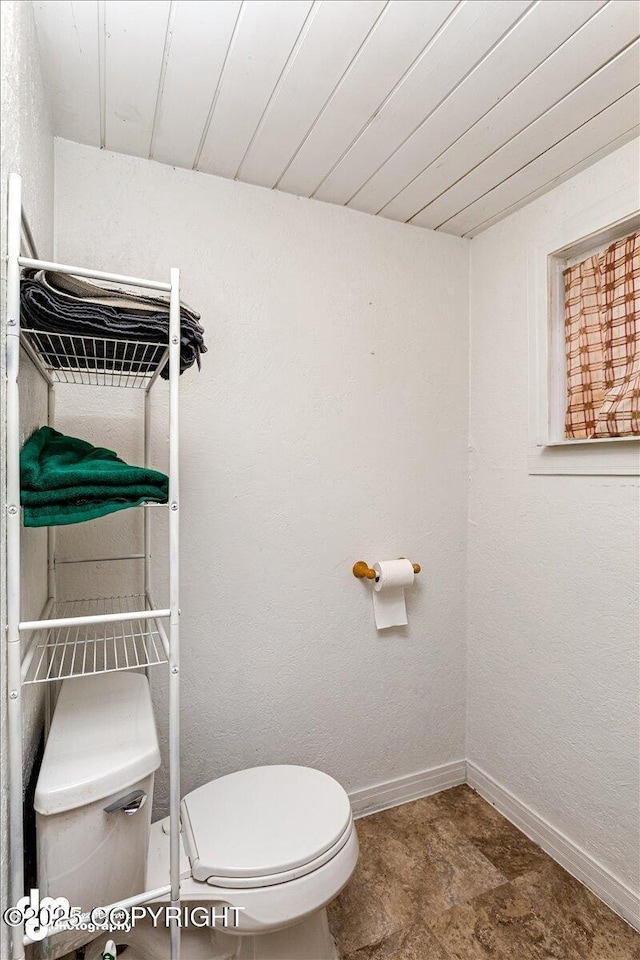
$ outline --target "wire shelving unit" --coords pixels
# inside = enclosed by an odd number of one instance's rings
[[[163,368],[168,359],[168,350],[163,344],[108,338],[99,338],[41,331],[23,328],[22,332],[23,342],[31,347],[30,356],[37,355],[45,365],[53,382],[136,388],[141,389],[146,388]]]
[[[8,195],[6,342],[7,485],[6,492],[7,545],[7,702],[8,706],[10,899],[13,905],[24,895],[23,822],[22,691],[27,684],[44,684],[49,709],[51,684],[66,678],[169,664],[169,749],[170,873],[168,886],[141,893],[117,905],[125,908],[167,896],[174,908],[180,903],[179,653],[179,458],[178,416],[180,359],[180,270],[172,268],[168,283],[40,260],[23,207],[21,176],[10,173]],[[143,542],[140,552],[123,556],[57,558],[54,526],[47,529],[48,598],[38,620],[21,620],[20,545],[21,534],[19,370],[21,349],[28,355],[48,387],[48,425],[55,423],[55,384],[83,384],[89,387],[109,386],[143,390],[144,464],[149,465],[152,388],[167,365],[169,386],[169,503],[142,505],[168,508],[169,595],[167,604],[159,607],[153,600],[151,580],[151,526],[149,509],[144,509]],[[170,294],[168,342],[160,343],[62,333],[48,333],[20,326],[20,273],[23,268],[55,271]],[[144,563],[144,593],[137,596],[98,597],[84,600],[59,601],[56,589],[56,566],[62,563],[84,563],[137,559]],[[13,928],[12,959],[25,960],[25,946],[31,942],[21,926]],[[180,960],[180,930],[176,919],[171,921],[171,960]]]
[[[158,623],[162,611],[153,611],[144,596],[128,596],[57,602],[52,606],[53,622],[64,621],[62,626],[50,626],[40,623],[33,630],[35,636],[22,663],[23,684],[48,682],[92,674],[142,668],[168,662],[169,651],[165,647]],[[86,619],[91,616],[100,618],[98,622],[74,626],[68,621],[80,617]],[[105,615],[111,617],[107,622],[101,618]]]

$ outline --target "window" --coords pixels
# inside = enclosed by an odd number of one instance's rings
[[[564,290],[566,381],[566,407],[564,436],[568,439],[591,439],[640,435],[640,233],[635,233],[614,241],[602,250],[574,264],[570,263],[564,270]]]
[[[529,473],[640,475],[640,318],[638,314],[640,294],[640,217],[636,212],[566,243],[571,224],[545,243],[530,250],[529,262],[530,370],[530,442]],[[586,227],[598,211],[592,209],[576,219]],[[603,201],[602,209],[614,206]]]

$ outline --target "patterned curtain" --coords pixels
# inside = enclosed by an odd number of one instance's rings
[[[640,435],[640,232],[612,243],[606,250],[565,270],[565,330],[567,369],[567,405],[565,425],[566,437],[572,439]]]

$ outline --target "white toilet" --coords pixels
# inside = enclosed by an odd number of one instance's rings
[[[182,929],[181,960],[337,960],[338,954],[328,927],[325,907],[346,884],[358,860],[358,841],[347,794],[335,780],[320,771],[300,766],[274,765],[240,771],[208,783],[183,797],[182,808],[181,909],[198,907],[196,924],[213,908],[218,919],[226,912],[228,926],[197,926],[189,921]],[[147,678],[141,674],[113,673],[63,681],[36,788],[39,896],[64,897],[85,911],[169,884],[168,820],[150,824],[154,773],[161,762]],[[102,933],[87,950],[87,960],[97,959],[107,938],[126,946],[122,960],[169,960],[169,935],[161,915],[157,926],[147,917],[129,932]],[[45,954],[53,960],[97,936],[78,931],[51,937]]]

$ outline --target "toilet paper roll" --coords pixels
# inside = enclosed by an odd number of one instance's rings
[[[406,559],[393,560],[376,562],[372,567],[376,572],[376,578],[372,594],[373,600],[374,617],[377,629],[384,629],[394,626],[404,625],[408,624],[405,599],[404,588],[412,585],[414,580],[414,572],[412,563]]]

